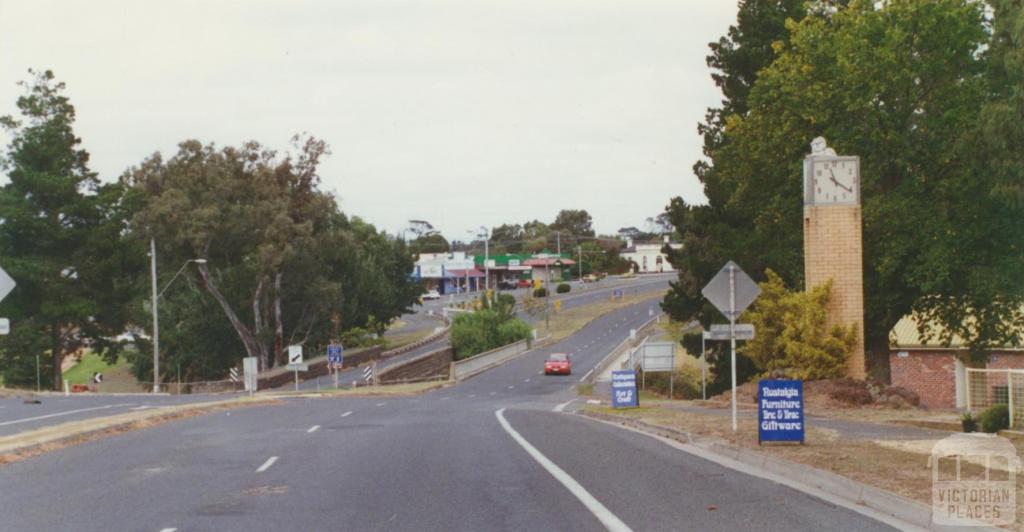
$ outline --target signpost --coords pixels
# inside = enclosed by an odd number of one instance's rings
[[[760,294],[760,287],[741,269],[733,261],[729,261],[711,280],[702,290],[702,294],[724,315],[729,319],[729,338],[731,345],[732,422],[733,432],[737,431],[736,372],[736,352],[737,328],[736,319]]]
[[[338,388],[338,372],[343,366],[343,346],[337,343],[333,343],[328,345],[327,351],[328,365],[333,371],[334,388]]]
[[[712,324],[708,335],[708,339],[713,340],[730,340],[730,324]],[[753,340],[755,332],[753,324],[735,324],[734,327],[735,338],[738,340]]]
[[[295,390],[299,391],[299,386],[298,371],[308,371],[308,365],[303,363],[303,351],[301,345],[290,345],[288,348],[289,358],[288,356],[289,363],[286,368],[294,372],[295,380]]]
[[[758,385],[758,429],[759,443],[770,441],[796,441],[804,444],[805,438],[805,431],[803,405],[803,383],[799,380],[761,380]]]
[[[252,395],[256,390],[257,392],[258,361],[257,357],[245,357],[243,360],[243,369],[245,389],[247,391]]]
[[[636,373],[634,370],[612,371],[612,404],[613,408],[635,408],[639,406],[639,402],[636,385]]]
[[[645,342],[640,346],[641,354],[641,368],[644,373],[644,379],[648,372],[670,372],[670,398],[673,397],[674,388],[675,342]]]

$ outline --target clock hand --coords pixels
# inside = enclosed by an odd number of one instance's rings
[[[850,188],[844,185],[838,181],[834,174],[834,173],[830,167],[829,171],[831,175],[830,180],[837,186],[844,189],[845,190],[852,193],[852,188]]]

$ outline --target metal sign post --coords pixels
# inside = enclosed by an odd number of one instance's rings
[[[711,280],[702,290],[702,294],[723,314],[729,319],[729,336],[731,351],[731,370],[732,428],[734,432],[738,430],[737,415],[736,386],[736,351],[737,329],[736,319],[760,294],[760,287],[741,269],[733,261],[729,261]],[[751,326],[751,338],[753,330]]]
[[[702,386],[702,400],[707,401],[706,390],[706,341],[709,339],[710,333],[704,330],[702,333],[701,368]]]

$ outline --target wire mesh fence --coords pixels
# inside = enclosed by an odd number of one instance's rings
[[[979,413],[997,404],[1003,404],[1008,406],[1010,427],[1015,428],[1019,425],[1024,424],[1024,370],[1006,369],[988,369],[966,368],[966,404],[967,410],[973,413]]]

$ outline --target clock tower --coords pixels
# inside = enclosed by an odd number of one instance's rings
[[[827,325],[855,326],[857,339],[848,359],[847,376],[857,379],[865,379],[863,269],[862,212],[860,198],[860,162],[857,156],[838,156],[835,151],[827,146],[825,139],[818,137],[811,144],[812,153],[804,159],[804,215],[803,219],[805,274],[805,282],[808,289],[826,283],[830,278],[833,283],[828,309]]]

